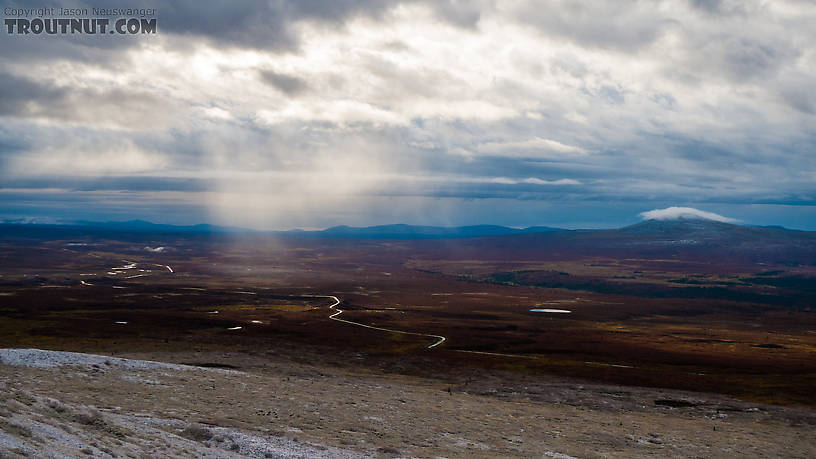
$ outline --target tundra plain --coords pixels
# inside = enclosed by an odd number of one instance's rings
[[[707,224],[667,227],[655,224],[609,231],[540,233],[479,238],[415,240],[293,237],[261,234],[197,234],[4,228],[0,285],[0,348],[70,351],[189,365],[195,370],[145,373],[89,365],[36,368],[0,363],[4,398],[2,434],[20,440],[3,451],[10,456],[48,450],[48,437],[31,422],[50,420],[75,432],[78,445],[94,454],[138,455],[155,448],[168,454],[315,455],[314,451],[377,456],[647,456],[812,456],[816,376],[815,239],[811,233]],[[156,421],[139,430],[139,415]],[[54,412],[53,403],[63,404],[70,416]],[[282,450],[252,446],[279,442]],[[99,419],[83,425],[81,412]],[[570,311],[558,313],[537,312],[532,309]]]

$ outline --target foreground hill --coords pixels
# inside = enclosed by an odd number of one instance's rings
[[[125,357],[193,363],[197,366],[49,351],[0,349],[0,457],[86,456],[311,458],[378,457],[546,457],[567,459],[582,457],[814,457],[816,445],[812,432],[816,417],[812,411],[742,402],[716,395],[583,383],[568,379],[481,371],[477,379],[467,374],[444,379],[385,374],[352,364],[326,363],[324,353],[305,347],[266,350],[255,356],[225,352],[185,352],[129,355]],[[228,371],[201,366],[230,366]]]

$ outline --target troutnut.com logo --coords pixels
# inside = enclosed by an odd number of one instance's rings
[[[144,34],[156,34],[157,26],[156,9],[147,8],[23,8],[6,7],[3,12],[6,16],[4,23],[7,34],[18,35],[31,35],[86,34],[90,35],[113,34],[125,35]]]

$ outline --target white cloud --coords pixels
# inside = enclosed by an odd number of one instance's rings
[[[581,185],[580,181],[573,179],[566,178],[555,180],[547,180],[534,177],[523,179],[515,179],[503,177],[496,177],[488,180],[486,182],[504,184],[524,184],[547,185]]]
[[[202,108],[202,111],[205,116],[213,119],[224,120],[230,120],[235,119],[230,112],[221,108],[217,107],[210,107],[208,108]]]
[[[492,121],[497,121],[514,117],[519,114],[511,108],[501,106],[480,100],[439,100],[419,99],[414,101],[405,102],[401,108],[406,113],[414,118],[437,118],[448,121],[455,120]]]
[[[559,158],[577,156],[583,156],[587,154],[586,150],[582,148],[565,144],[555,140],[539,137],[535,137],[530,139],[519,141],[491,142],[486,142],[479,145],[474,149],[479,153],[494,156],[522,157],[555,158]]]
[[[369,123],[374,126],[389,125],[406,125],[409,120],[400,114],[362,102],[351,100],[339,100],[308,103],[297,101],[292,103],[280,110],[272,110],[262,109],[257,112],[258,119],[270,125],[290,121],[312,122],[310,121],[329,122],[339,125],[346,125],[362,123]]]
[[[646,220],[696,220],[701,219],[729,223],[735,223],[739,221],[735,219],[727,217],[714,213],[688,207],[676,207],[672,206],[664,209],[657,209],[640,213],[639,216]]]
[[[573,179],[569,179],[567,178],[555,180],[550,181],[537,178],[529,178],[522,181],[524,183],[543,185],[580,185],[581,183],[580,181]]]

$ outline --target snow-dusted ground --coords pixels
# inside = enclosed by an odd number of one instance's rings
[[[76,366],[105,367],[124,369],[162,369],[183,370],[198,369],[190,366],[150,361],[125,359],[107,356],[91,354],[33,349],[0,349],[0,364],[41,368],[46,368],[70,365]]]
[[[99,413],[94,407],[57,404],[52,400],[35,398],[32,406],[25,408],[19,405],[11,407],[16,413],[0,418],[0,457],[44,457],[65,458],[89,456],[114,457],[119,456],[142,457],[297,458],[341,458],[366,457],[358,453],[336,448],[296,441],[289,438],[223,427],[200,427],[195,432],[202,437],[190,438],[188,423],[181,420],[142,416],[131,414]]]
[[[143,412],[122,412],[118,407],[103,409],[93,405],[72,403],[18,389],[12,389],[2,384],[4,378],[0,378],[0,457],[44,457],[65,458],[89,456],[182,457],[325,458],[366,457],[359,453],[312,443],[301,442],[283,436],[229,427],[199,425],[183,419],[162,417]],[[238,375],[242,372],[151,361],[126,359],[100,355],[32,349],[0,349],[0,376],[4,365],[40,369],[64,367],[64,371],[54,377],[111,372],[125,381],[148,385],[168,385],[161,380],[180,372],[218,373]]]
[[[816,457],[816,441],[813,436],[814,410],[760,405],[709,394],[583,383],[539,375],[531,376],[488,372],[454,385],[449,382],[388,374],[323,365],[317,358],[298,363],[276,352],[259,355],[222,351],[188,351],[132,354],[142,360],[30,349],[0,349],[0,457],[259,457],[539,457],[563,459],[577,457]],[[169,359],[175,362],[230,363],[243,372],[157,362],[152,359]],[[678,402],[678,408],[656,402]]]

